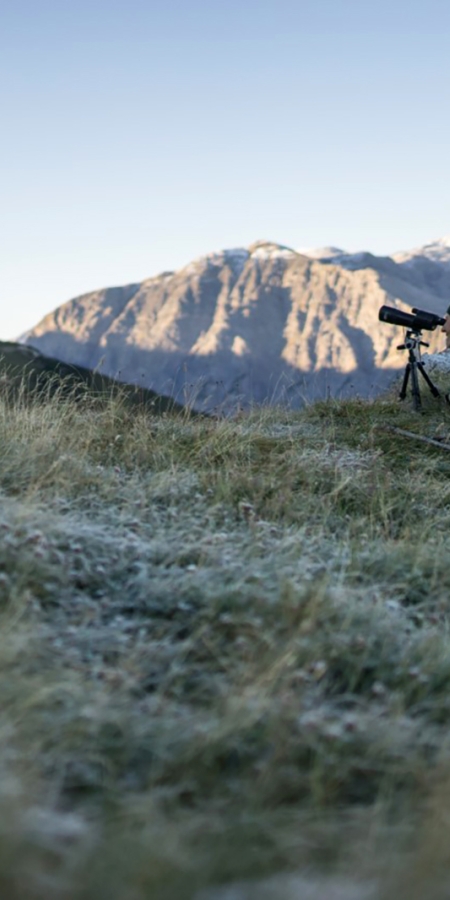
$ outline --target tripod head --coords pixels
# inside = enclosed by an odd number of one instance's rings
[[[422,340],[422,336],[421,331],[413,329],[408,329],[405,336],[404,343],[397,346],[397,350],[409,350],[416,358],[420,358],[420,346],[430,347],[428,343]]]

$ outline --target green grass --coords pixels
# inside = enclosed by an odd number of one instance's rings
[[[374,402],[329,400],[294,413],[283,409],[260,409],[234,419],[214,420],[130,408],[120,395],[74,400],[64,392],[31,402],[19,393],[16,403],[0,401],[0,668],[0,896],[19,900],[116,900],[188,900],[215,886],[249,880],[237,897],[263,896],[251,881],[271,876],[264,897],[298,900],[300,887],[282,880],[289,873],[337,882],[351,871],[375,889],[374,897],[449,897],[447,873],[450,695],[449,453],[384,430],[386,423],[430,437],[450,434],[450,409],[425,396],[422,416],[387,396]]]

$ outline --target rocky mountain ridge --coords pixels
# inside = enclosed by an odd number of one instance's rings
[[[204,410],[233,409],[242,404],[285,401],[293,406],[326,395],[375,394],[384,388],[407,362],[396,349],[403,337],[403,330],[378,322],[378,309],[384,304],[408,310],[415,306],[444,314],[450,295],[450,259],[429,249],[380,258],[369,253],[348,254],[333,247],[331,256],[319,256],[320,251],[299,252],[274,242],[259,241],[247,248],[237,248],[208,254],[176,272],[164,272],[141,283],[92,292],[59,306],[26,335],[25,342],[64,362],[96,368],[110,376],[144,386]],[[427,333],[432,352],[444,346],[443,335]]]

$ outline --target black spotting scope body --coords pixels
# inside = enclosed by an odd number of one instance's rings
[[[418,332],[422,330],[434,330],[439,326],[444,324],[445,318],[431,312],[415,308],[412,309],[412,313],[408,313],[398,309],[386,306],[382,306],[379,311],[379,321],[412,329],[414,331]]]

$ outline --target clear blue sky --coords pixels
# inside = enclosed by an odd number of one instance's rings
[[[140,280],[165,269],[177,268],[203,253],[267,238],[296,247],[329,244],[384,253],[415,246],[450,232],[450,3],[446,0],[170,0],[12,0],[0,6],[0,104],[2,132],[0,143],[0,339],[15,337],[64,300],[94,288]]]

